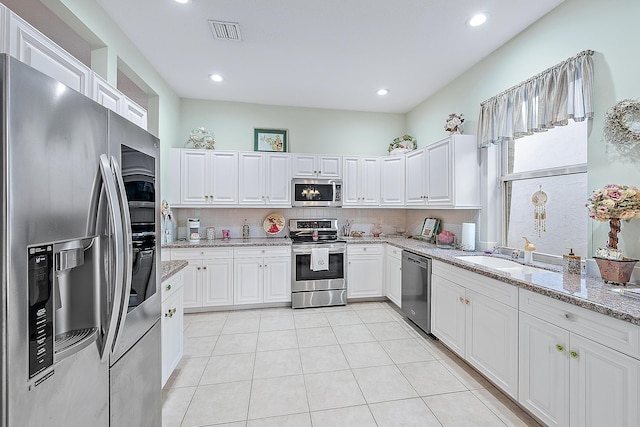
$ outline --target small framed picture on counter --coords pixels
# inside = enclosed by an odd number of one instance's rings
[[[440,221],[439,219],[431,218],[425,218],[423,225],[421,234],[421,238],[426,240],[430,240],[434,238],[437,233]]]
[[[288,129],[262,129],[254,128],[254,151],[275,152],[287,152]]]

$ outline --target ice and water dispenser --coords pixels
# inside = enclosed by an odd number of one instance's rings
[[[101,322],[100,315],[106,309],[100,306],[101,297],[99,292],[106,292],[105,281],[102,273],[103,267],[99,265],[101,248],[100,237],[46,244],[28,247],[28,292],[29,316],[28,320],[29,346],[29,381],[34,380],[36,385],[47,378],[53,371],[40,375],[68,355],[75,353],[93,343],[99,336]]]

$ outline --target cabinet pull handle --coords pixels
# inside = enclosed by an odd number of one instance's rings
[[[573,350],[572,349],[569,353],[571,357],[571,358],[576,359],[580,358],[579,357],[579,355],[577,351]]]
[[[557,351],[560,352],[564,352],[565,347],[560,344],[556,344],[556,346],[555,346]]]
[[[565,313],[565,318],[569,320],[574,320],[574,315],[570,313]]]
[[[168,291],[171,290],[172,287],[170,283],[169,285],[166,286],[166,290]]]
[[[464,298],[463,297],[459,297],[459,301],[462,302],[464,302]]]
[[[203,269],[206,270],[207,268],[208,267],[204,266]]]
[[[201,270],[201,267],[197,267],[197,270]]]
[[[204,199],[208,199],[209,196],[207,195],[203,196],[206,198]]]
[[[465,304],[468,305],[469,305],[470,301],[467,299],[465,299]]]

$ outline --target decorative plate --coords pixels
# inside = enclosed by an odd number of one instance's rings
[[[534,192],[531,199],[533,205],[537,207],[543,206],[547,203],[548,199],[547,195],[544,191],[540,190],[535,192]]]
[[[267,234],[276,234],[283,230],[285,226],[285,222],[284,217],[280,214],[274,213],[268,215],[265,219],[263,223],[263,228]]]

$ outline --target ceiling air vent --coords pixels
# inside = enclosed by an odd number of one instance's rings
[[[242,41],[240,30],[239,23],[210,20],[208,21],[215,39],[221,40]]]

